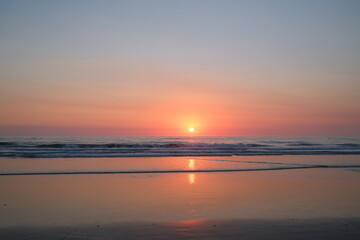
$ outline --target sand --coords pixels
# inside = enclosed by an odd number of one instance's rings
[[[316,169],[276,170],[222,173],[172,173],[150,174],[109,174],[4,176],[0,176],[0,240],[39,239],[49,240],[54,239],[184,239],[360,239],[360,175],[357,167],[340,169],[322,168]],[[196,167],[206,163],[188,160],[184,164],[193,163]],[[316,161],[316,156],[310,156],[300,160]],[[112,165],[120,164],[122,160],[113,159]],[[79,163],[86,164],[86,159],[78,159]],[[157,167],[161,168],[160,161]],[[180,163],[181,159],[175,162]]]
[[[40,240],[76,240],[87,239],[91,240],[134,239],[171,239],[175,240],[186,239],[278,239],[297,239],[306,240],[310,239],[339,240],[356,240],[360,239],[360,219],[314,219],[310,220],[298,219],[274,220],[197,220],[157,223],[129,223],[105,225],[80,226],[72,227],[52,227],[48,228],[34,227],[13,227],[0,230],[0,239],[27,240],[33,239]]]

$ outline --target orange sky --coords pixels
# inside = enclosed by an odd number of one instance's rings
[[[45,135],[60,134],[101,135],[148,135],[171,136],[188,135],[188,128],[193,126],[196,130],[192,135],[218,136],[229,135],[259,136],[266,135],[326,135],[330,130],[336,134],[351,134],[359,119],[358,106],[351,103],[356,95],[352,96],[350,91],[332,86],[322,86],[311,89],[300,88],[296,82],[284,89],[273,87],[257,85],[258,79],[252,78],[250,84],[242,85],[242,76],[217,76],[205,74],[187,74],[179,72],[147,70],[131,73],[127,85],[117,82],[117,75],[123,74],[122,70],[112,70],[109,78],[98,82],[94,80],[97,76],[110,70],[96,68],[92,68],[75,82],[69,78],[64,81],[55,75],[54,84],[35,80],[28,84],[20,82],[12,88],[20,91],[2,95],[1,107],[3,115],[0,121],[0,125],[5,126],[12,130],[17,127],[28,129],[30,133],[38,131]]]

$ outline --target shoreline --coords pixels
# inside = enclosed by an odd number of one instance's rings
[[[113,155],[104,153],[97,155],[72,155],[50,156],[47,155],[43,156],[36,156],[32,154],[26,154],[21,156],[5,155],[0,154],[0,158],[28,159],[48,159],[71,158],[80,158],[78,159],[87,158],[137,158],[150,157],[148,158],[157,157],[216,157],[220,157],[245,156],[243,157],[258,156],[312,156],[310,155],[319,156],[323,156],[354,155],[360,155],[360,151],[358,150],[351,151],[347,150],[334,150],[332,151],[313,151],[291,152],[268,152],[264,153],[260,152],[226,153],[222,154],[222,153],[209,154],[205,153],[193,153],[165,154],[117,154]]]
[[[143,171],[117,171],[95,172],[44,172],[22,173],[0,173],[0,176],[22,176],[43,175],[79,175],[102,174],[146,174],[179,173],[204,173],[239,172],[262,171],[288,170],[305,169],[317,169],[328,168],[339,169],[356,168],[360,168],[360,165],[351,165],[339,166],[317,165],[312,166],[304,166],[292,167],[270,168],[263,168],[256,169],[258,168],[244,169],[230,169],[196,170],[165,170]]]

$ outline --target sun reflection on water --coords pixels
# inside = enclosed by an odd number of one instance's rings
[[[189,169],[194,170],[195,168],[195,160],[193,159],[188,159],[188,167]]]
[[[195,160],[193,159],[188,159],[188,166],[189,170],[194,170],[195,168]],[[190,184],[194,184],[195,182],[195,174],[193,173],[192,173],[188,174],[189,185]]]

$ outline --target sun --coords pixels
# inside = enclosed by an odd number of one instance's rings
[[[194,132],[195,130],[195,128],[191,127],[187,130],[190,132]]]

